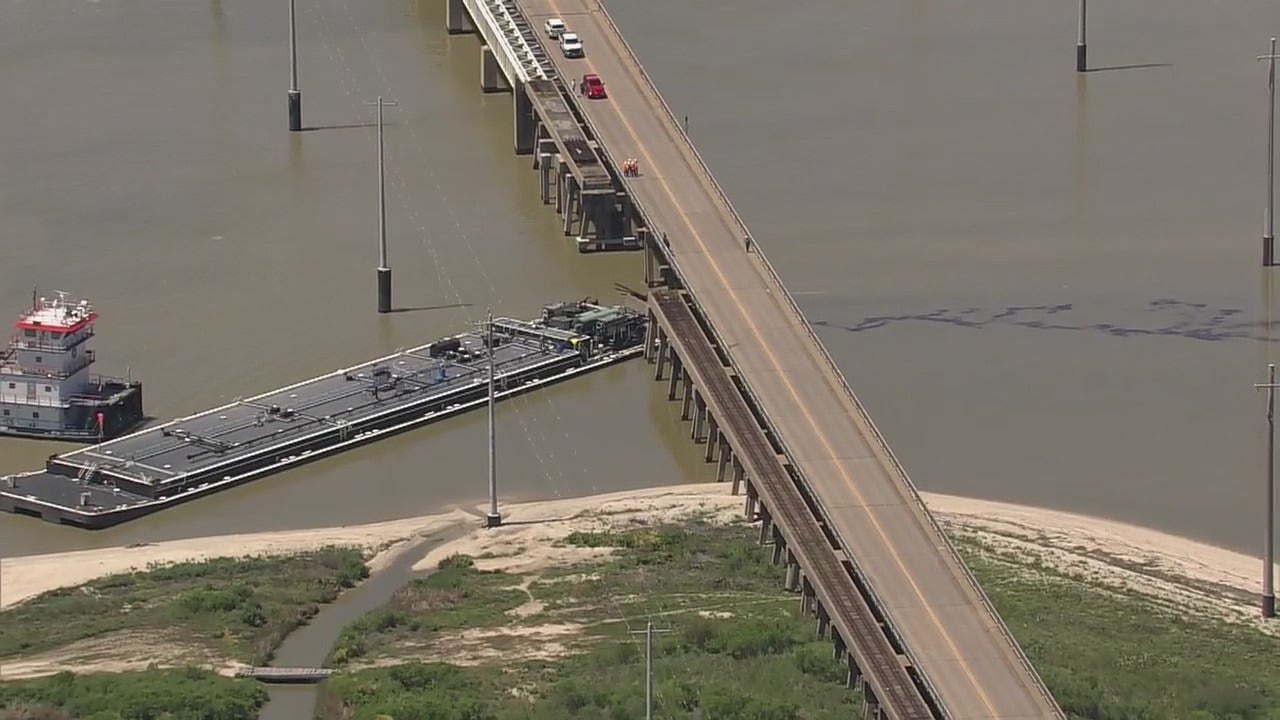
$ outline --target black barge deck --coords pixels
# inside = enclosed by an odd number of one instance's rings
[[[457,335],[94,445],[51,457],[42,471],[4,477],[0,485],[0,510],[90,529],[109,527],[304,463],[472,409],[486,404],[489,355],[484,327]],[[531,322],[502,318],[493,319],[495,396],[502,399],[634,357],[642,351],[645,318],[633,310],[572,303],[548,307],[539,321]]]

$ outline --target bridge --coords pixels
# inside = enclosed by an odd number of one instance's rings
[[[293,667],[249,666],[240,666],[235,669],[234,676],[238,678],[247,678],[256,679],[264,683],[293,684],[307,684],[318,683],[328,678],[334,671],[328,668]]]
[[[694,441],[706,442],[706,460],[718,462],[718,477],[731,471],[734,490],[744,491],[746,516],[761,523],[761,542],[772,545],[774,560],[785,567],[785,585],[796,592],[849,668],[849,681],[863,691],[869,716],[891,718],[1064,718],[1062,712],[920,498],[906,474],[605,10],[596,0],[500,0],[524,41],[546,46],[537,57],[543,77],[525,80],[515,73],[504,76],[513,94],[516,152],[534,154],[543,203],[553,203],[582,250],[643,246],[653,345],[649,354],[673,401],[678,395]],[[559,17],[585,42],[585,59],[565,59],[538,29],[548,17]],[[608,100],[586,100],[575,94],[576,80],[586,73],[600,74],[608,86]],[[639,159],[640,175],[618,173],[623,158]],[[499,89],[483,66],[481,85],[487,91]],[[492,53],[494,28],[478,30]],[[482,27],[489,20],[472,14],[467,22]],[[464,24],[449,20],[450,31],[465,32]],[[452,7],[483,0],[446,0]]]

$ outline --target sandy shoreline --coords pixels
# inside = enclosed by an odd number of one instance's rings
[[[580,547],[559,542],[571,532],[607,530],[676,521],[694,514],[725,523],[741,518],[742,498],[729,495],[727,483],[663,487],[580,498],[515,504],[503,507],[504,526],[490,531],[481,527],[484,508],[460,509],[434,515],[355,526],[216,536],[139,545],[0,559],[0,609],[56,588],[81,584],[105,575],[145,569],[150,565],[219,557],[290,553],[330,545],[364,547],[374,573],[400,555],[453,528],[469,525],[473,530],[434,545],[413,569],[427,569],[454,552],[471,555],[480,569],[501,570],[531,579],[547,568],[577,565],[610,554],[610,549]],[[1258,620],[1259,561],[1250,556],[1150,529],[1071,513],[928,493],[924,498],[952,537],[1019,572],[1034,572],[1048,583],[1054,580],[1043,568],[1089,582],[1104,592],[1138,593],[1172,610],[1250,624],[1268,633],[1280,634],[1280,625]],[[234,666],[182,638],[132,637],[116,633],[6,662],[0,670],[2,679],[44,676],[66,669],[78,672],[119,672],[143,669],[153,662],[168,665],[197,664],[227,670]],[[488,651],[485,638],[458,636],[455,644],[483,658]],[[558,645],[555,637],[547,636],[527,645],[534,658]],[[517,608],[516,615],[536,614],[540,607]],[[467,663],[470,659],[451,656],[445,661]],[[541,626],[537,632],[565,631]]]
[[[1146,528],[1093,517],[1026,506],[927,493],[923,497],[949,531],[979,537],[1018,553],[1032,550],[1053,560],[1053,566],[1083,566],[1087,561],[1121,570],[1163,580],[1180,579],[1193,585],[1217,589],[1245,601],[1260,592],[1259,560],[1244,554]],[[367,548],[375,571],[416,538],[424,538],[460,523],[478,523],[479,508],[363,525],[206,537],[128,546],[0,559],[0,609],[58,587],[80,584],[110,574],[143,569],[152,564],[230,556],[289,553],[332,544]],[[433,552],[420,564],[433,564],[443,553],[498,554],[503,545],[545,546],[574,529],[588,529],[596,516],[631,514],[662,522],[696,510],[731,517],[742,501],[728,494],[728,485],[711,483],[663,487],[580,498],[514,504],[504,508],[504,518],[512,524],[495,533],[478,531]],[[526,563],[542,562],[525,551]]]

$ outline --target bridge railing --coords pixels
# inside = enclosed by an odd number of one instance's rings
[[[893,469],[903,480],[914,503],[926,519],[933,531],[954,557],[960,557],[954,545],[938,523],[899,460],[852,389],[842,371],[833,359],[758,243],[752,237],[752,247],[756,249],[755,253],[807,333],[816,345],[823,360],[847,394],[880,450],[889,460]],[[695,160],[707,186],[711,187],[746,237],[752,236],[749,229],[711,172],[709,167],[685,131],[676,120],[676,116],[654,84],[647,71],[605,7],[601,0],[595,0],[598,10],[620,41],[630,60],[638,70],[641,77],[661,106],[670,125],[676,129],[676,136],[684,145],[689,155]],[[960,573],[988,612],[994,619],[1002,634],[1010,643],[1019,662],[1036,683],[1038,691],[1056,707],[1056,702],[1036,670],[972,573],[963,562],[959,562]]]

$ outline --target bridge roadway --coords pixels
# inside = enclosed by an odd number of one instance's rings
[[[912,663],[928,680],[951,718],[1059,718],[1063,715],[923,505],[910,482],[764,258],[743,246],[746,230],[682,134],[677,123],[606,13],[592,0],[518,0],[538,33],[545,18],[558,15],[584,40],[585,59],[565,59],[548,40],[549,55],[571,89],[583,73],[597,72],[607,84],[608,100],[582,101],[587,121],[615,161],[632,156],[640,161],[640,178],[627,178],[628,187],[655,234],[669,236],[668,255],[684,284],[712,325],[721,343],[827,516],[850,558],[863,573],[907,650]]]

